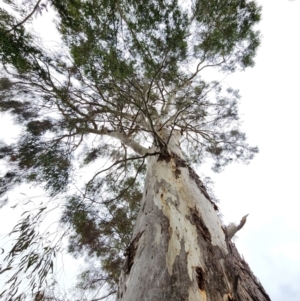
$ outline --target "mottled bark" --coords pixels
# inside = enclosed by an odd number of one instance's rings
[[[175,132],[168,141],[168,152],[160,156],[149,158],[143,198],[141,204],[141,209],[134,230],[132,242],[125,251],[126,261],[121,277],[116,301],[158,301],[162,300],[175,301],[200,301],[204,300],[215,301],[247,301],[265,301],[270,299],[259,282],[254,276],[246,262],[239,255],[233,243],[229,241],[217,213],[218,208],[210,199],[200,179],[184,160],[179,147],[179,133]],[[164,133],[160,135],[165,140]]]

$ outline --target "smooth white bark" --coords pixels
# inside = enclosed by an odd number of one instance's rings
[[[126,262],[120,280],[117,301],[131,301],[135,300],[148,301],[158,301],[162,300],[175,301],[201,301],[238,300],[261,301],[270,300],[259,283],[253,275],[245,262],[240,258],[233,245],[228,239],[218,216],[217,208],[209,198],[205,189],[197,175],[187,164],[182,156],[179,143],[180,135],[179,131],[173,131],[172,136],[168,130],[162,130],[159,134],[164,141],[168,141],[168,150],[160,156],[148,157],[148,165],[143,198],[141,202],[141,207],[132,237],[132,242],[126,251]],[[255,292],[255,298],[247,291],[248,287]],[[239,285],[239,279],[245,279],[245,283]],[[243,272],[238,271],[242,266]]]

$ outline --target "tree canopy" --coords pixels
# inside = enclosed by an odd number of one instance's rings
[[[109,294],[115,291],[123,257],[123,253],[130,241],[130,235],[139,207],[142,191],[147,157],[167,152],[167,145],[157,133],[159,129],[167,127],[172,131],[176,129],[182,132],[181,147],[190,163],[200,164],[210,157],[213,170],[218,172],[233,161],[249,162],[258,149],[247,144],[245,135],[239,128],[238,106],[239,93],[231,88],[223,89],[222,83],[206,81],[202,71],[211,67],[221,72],[228,73],[254,66],[254,57],[260,41],[260,35],[254,26],[259,22],[261,10],[254,1],[246,0],[147,1],[97,0],[52,0],[35,2],[28,0],[23,5],[11,0],[6,0],[7,8],[0,8],[0,54],[2,67],[0,83],[0,112],[9,112],[22,128],[22,133],[16,143],[9,145],[2,142],[0,146],[0,159],[6,162],[8,170],[0,179],[0,192],[3,202],[7,199],[8,192],[22,183],[33,183],[42,186],[53,200],[60,195],[65,200],[61,202],[62,213],[61,224],[69,230],[69,251],[76,256],[86,255],[97,263],[102,270],[89,268],[82,275],[81,287],[85,290],[94,289],[100,283],[106,283]],[[44,213],[46,207],[37,207],[37,212],[29,213],[13,230],[19,234],[14,247],[7,254],[8,264],[0,272],[9,272],[20,256],[21,260],[16,273],[9,280],[7,290],[1,292],[10,300],[26,300],[24,294],[17,292],[22,273],[30,273],[32,296],[42,298],[42,283],[51,269],[52,259],[57,248],[44,243],[39,254],[31,247],[33,243],[41,245],[37,228],[38,220]],[[61,51],[45,49],[37,37],[28,30],[26,25],[36,12],[47,13],[47,9],[54,10],[61,41]],[[78,188],[78,193],[71,193],[69,188],[78,183],[79,169],[97,165],[104,167]],[[39,278],[35,283],[33,275],[38,273]]]

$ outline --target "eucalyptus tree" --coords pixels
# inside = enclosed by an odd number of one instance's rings
[[[61,224],[68,228],[69,251],[76,256],[85,256],[91,259],[91,266],[82,274],[81,289],[95,291],[105,283],[105,289],[98,298],[116,294],[116,300],[271,300],[231,241],[232,236],[247,221],[244,216],[239,227],[224,227],[218,216],[218,207],[193,169],[192,164],[200,166],[208,157],[214,171],[219,172],[232,161],[247,162],[252,159],[258,148],[247,145],[245,134],[239,130],[238,104],[238,92],[230,88],[224,89],[219,82],[205,80],[204,70],[208,68],[227,73],[253,66],[260,35],[255,26],[260,20],[260,7],[252,0],[161,1],[79,0],[26,2],[27,10],[10,0],[11,10],[1,9],[0,30],[2,69],[0,111],[10,112],[22,127],[22,134],[14,144],[0,146],[1,159],[7,162],[8,171],[1,178],[1,193],[4,201],[10,190],[24,182],[40,185],[49,193],[49,200],[64,196]],[[17,292],[23,274],[29,274],[31,293],[34,300],[55,300],[44,291],[44,283],[53,267],[53,260],[58,247],[42,242],[36,228],[47,207],[38,207],[36,213],[29,212],[14,230],[19,235],[14,246],[7,254],[7,265],[1,272],[15,271],[8,281],[8,289],[1,294],[9,300],[26,300],[25,294]],[[56,12],[56,22],[62,45],[59,51],[45,49],[33,34],[26,29],[26,23],[38,10],[45,14],[47,5]],[[106,162],[85,184],[77,183],[81,168],[102,166],[104,158]],[[77,184],[78,193],[71,193],[69,188]]]

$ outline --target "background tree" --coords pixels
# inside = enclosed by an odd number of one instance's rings
[[[245,134],[240,131],[237,110],[238,93],[230,88],[225,91],[219,82],[205,82],[201,72],[209,66],[224,72],[232,72],[239,68],[243,69],[254,64],[253,59],[259,43],[259,33],[252,28],[260,20],[260,8],[252,1],[200,1],[182,4],[175,1],[149,1],[142,3],[135,1],[48,1],[57,13],[57,24],[65,47],[57,54],[42,48],[24,26],[33,13],[45,7],[42,2],[30,3],[28,11],[9,1],[19,18],[1,8],[1,59],[3,66],[3,74],[0,84],[2,92],[0,107],[2,111],[9,111],[24,128],[22,136],[15,145],[1,145],[1,158],[7,161],[10,170],[1,178],[1,192],[5,200],[6,192],[22,182],[32,182],[42,185],[52,198],[62,193],[65,199],[61,223],[72,230],[69,241],[69,251],[76,256],[85,254],[90,258],[99,262],[99,270],[82,273],[82,289],[94,289],[105,283],[109,295],[115,293],[122,265],[124,251],[127,258],[122,278],[127,279],[133,266],[138,271],[134,258],[142,252],[138,240],[143,236],[151,240],[156,230],[145,231],[144,206],[150,204],[148,189],[159,176],[164,180],[167,171],[174,170],[169,189],[179,179],[185,180],[186,188],[195,183],[206,205],[211,207],[214,212],[217,208],[190,164],[202,164],[206,158],[213,158],[213,170],[218,171],[232,161],[248,162],[258,150],[246,143]],[[181,299],[189,293],[189,300],[203,300],[187,291],[196,283],[201,294],[206,294],[209,300],[219,300],[213,292],[217,289],[229,300],[248,298],[252,300],[269,300],[263,289],[239,256],[222,228],[216,215],[203,217],[206,213],[200,202],[189,208],[185,196],[178,197],[179,203],[185,203],[185,209],[177,209],[182,214],[188,209],[188,226],[197,229],[193,238],[202,240],[193,247],[201,246],[205,254],[209,249],[214,255],[212,231],[218,231],[221,253],[209,260],[226,262],[222,273],[220,264],[193,266],[193,274],[183,273],[191,282],[175,280],[169,267],[155,264],[161,274],[169,272],[164,281],[169,288],[156,292],[161,298],[170,299],[170,283],[174,286],[171,293]],[[35,214],[30,214],[13,229],[20,234],[14,247],[7,255],[8,263],[3,272],[11,270],[16,258],[22,258],[9,282],[10,288],[2,294],[20,301],[25,296],[17,292],[21,272],[39,276],[29,283],[35,298],[47,298],[43,292],[43,283],[52,267],[52,257],[58,247],[51,245],[43,246],[38,255],[32,247],[39,239],[34,221],[40,218],[45,209],[40,207]],[[78,168],[92,164],[101,164],[99,159],[109,159],[112,163],[96,173],[75,195],[67,190],[77,180]],[[156,300],[143,290],[136,289],[135,299]],[[117,299],[131,300],[121,281]],[[211,284],[205,274],[215,269],[219,275],[212,274],[210,278],[221,286]],[[172,227],[166,226],[162,231],[167,241]],[[241,273],[241,263],[251,278]],[[161,255],[165,256],[168,245],[160,250]],[[155,221],[162,225],[159,213]],[[210,229],[215,222],[219,230]],[[129,282],[133,291],[135,283]],[[182,170],[188,170],[189,177]]]

